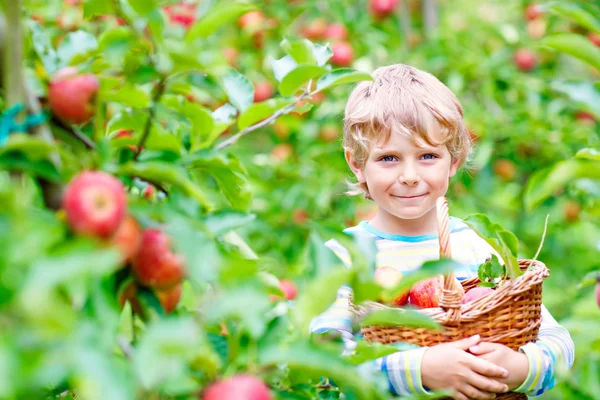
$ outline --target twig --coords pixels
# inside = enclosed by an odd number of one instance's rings
[[[96,146],[94,142],[86,136],[69,126],[63,122],[55,116],[52,116],[52,122],[58,126],[62,129],[66,131],[85,145],[86,148],[91,149],[95,149]]]
[[[117,340],[119,347],[127,359],[132,359],[133,355],[133,348],[129,342],[127,341],[122,337],[118,337]]]
[[[294,103],[287,106],[277,111],[269,117],[252,126],[248,127],[234,135],[228,139],[222,142],[216,146],[216,149],[219,150],[229,146],[235,143],[242,137],[271,123],[281,115],[286,114],[290,112],[295,108],[295,104],[303,99],[312,95],[307,88],[296,100]]]
[[[164,92],[166,84],[166,77],[162,77],[158,83],[158,87],[154,96],[151,104],[148,118],[146,122],[142,136],[137,146],[137,150],[134,156],[134,162],[138,158],[149,135],[150,131],[156,112],[157,105],[161,97]]]
[[[545,221],[545,223],[541,241],[535,254],[528,267],[529,268],[531,267],[533,263],[538,257],[542,249],[545,239],[547,231],[548,222],[550,214],[547,214]]]

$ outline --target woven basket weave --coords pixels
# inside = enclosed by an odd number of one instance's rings
[[[516,279],[506,282],[493,293],[461,306],[461,291],[454,288],[457,282],[452,272],[444,276],[444,286],[440,307],[416,310],[431,317],[443,326],[444,330],[434,331],[423,328],[411,328],[399,326],[365,326],[360,329],[365,340],[387,344],[397,342],[403,342],[422,346],[430,346],[458,340],[479,334],[484,341],[499,343],[516,350],[521,346],[536,340],[541,322],[542,288],[543,280],[550,274],[545,265],[539,261],[519,260],[519,264],[524,273]],[[439,198],[437,204],[437,214],[441,257],[451,258],[449,240],[450,236],[447,199]],[[369,301],[359,305],[350,305],[360,318],[375,310],[389,308],[382,304]],[[527,399],[526,395],[519,393],[506,393],[496,397],[503,400]],[[477,277],[461,282],[465,292],[474,287],[480,282]]]

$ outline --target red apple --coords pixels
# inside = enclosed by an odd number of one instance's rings
[[[536,67],[537,63],[537,56],[531,50],[525,49],[518,49],[514,55],[513,60],[518,69],[523,72],[528,72],[532,70]]]
[[[570,222],[574,222],[578,220],[581,212],[581,207],[579,203],[575,201],[571,200],[565,204],[564,209],[564,216],[566,220]]]
[[[315,41],[321,40],[325,39],[328,25],[325,19],[321,18],[317,18],[301,28],[301,35],[308,39]]]
[[[55,115],[62,120],[68,123],[75,124],[82,124],[88,121],[94,115],[95,109],[94,101],[99,88],[99,82],[96,76],[92,74],[78,74],[78,70],[74,67],[67,67],[58,71],[51,80],[48,91],[48,100],[50,108]]]
[[[327,39],[345,41],[348,37],[348,31],[345,25],[339,23],[335,23],[328,26],[325,32],[325,36]]]
[[[338,139],[339,137],[339,130],[337,126],[332,124],[330,125],[325,125],[320,129],[319,136],[324,140],[328,142],[332,142]]]
[[[164,233],[155,229],[147,229],[143,232],[139,251],[133,261],[132,268],[137,280],[144,285],[158,289],[166,289],[174,286],[181,282],[185,274],[185,264],[183,256],[172,251],[171,246],[171,239]]]
[[[110,174],[98,171],[84,171],[75,177],[68,185],[63,196],[62,203],[70,226],[76,233],[99,237],[109,237],[116,232],[126,215],[127,207],[125,190],[121,182]]]
[[[254,102],[261,102],[267,100],[273,96],[273,88],[271,83],[267,81],[263,81],[255,84],[254,89]]]
[[[491,288],[478,286],[471,289],[465,293],[461,300],[461,304],[465,304],[476,300],[487,295],[496,292]]]
[[[274,147],[271,153],[274,158],[278,161],[280,162],[285,160],[289,158],[293,153],[293,148],[290,144],[286,143],[282,143],[284,144],[279,144]]]
[[[114,235],[111,239],[111,243],[121,252],[122,258],[122,263],[125,264],[131,261],[137,252],[139,248],[141,241],[142,230],[136,220],[131,216],[127,216],[122,222]]]
[[[376,268],[374,279],[375,283],[384,288],[392,289],[398,285],[403,276],[401,272],[394,268],[390,266],[382,266]],[[410,291],[407,291],[398,295],[396,298],[392,299],[391,303],[397,306],[402,306],[407,304],[409,296]]]
[[[352,61],[353,61],[354,53],[353,49],[349,43],[344,41],[341,41],[333,44],[332,49],[333,55],[331,58],[332,63],[338,66],[347,66],[351,65]]]
[[[297,295],[297,288],[294,282],[290,280],[282,279],[279,284],[280,285],[280,289],[283,293],[286,300],[294,300]],[[270,295],[269,298],[272,301],[276,301],[282,298],[276,295]]]
[[[264,14],[260,11],[251,11],[241,16],[238,20],[238,24],[241,28],[246,30],[255,31],[262,27],[265,20]]]
[[[227,379],[218,381],[209,386],[202,396],[202,400],[272,400],[272,396],[268,388],[261,380],[256,377],[248,375],[238,375]]]
[[[438,276],[416,283],[411,289],[409,299],[409,304],[411,304],[421,308],[433,308],[438,307],[443,293],[444,279],[442,276]],[[456,280],[456,288],[461,291],[461,295],[464,294],[464,289],[458,280]]]
[[[195,22],[196,16],[196,5],[189,3],[178,3],[180,4],[167,5],[163,9],[168,16],[171,23],[174,24],[183,26],[185,28],[189,28]]]
[[[119,129],[114,136],[114,138],[132,138],[132,130],[124,129]],[[128,145],[127,147],[131,150],[135,152],[137,151],[137,146],[133,145]]]
[[[369,5],[369,9],[372,15],[377,18],[383,18],[393,13],[397,6],[398,6],[399,2],[398,0],[370,0]]]
[[[497,176],[503,180],[508,181],[512,180],[516,177],[517,169],[515,163],[509,160],[503,159],[499,159],[493,164],[493,169]]]
[[[158,299],[162,307],[166,314],[173,312],[181,299],[182,289],[182,284],[180,283],[170,288],[161,290],[155,290],[154,292]]]
[[[588,39],[596,46],[600,47],[600,37],[599,35],[592,32],[591,31],[588,35]]]
[[[149,184],[144,190],[143,195],[147,200],[151,200],[154,198],[155,192],[156,191],[154,186]]]
[[[578,111],[575,116],[577,121],[586,125],[590,125],[591,126],[595,125],[596,121],[596,120],[595,116],[591,113],[584,111]]]
[[[228,64],[235,67],[237,64],[237,59],[239,55],[239,51],[237,49],[233,48],[225,48],[221,51],[224,56]]]
[[[538,4],[530,4],[527,8],[525,13],[526,19],[530,21],[538,19],[542,14],[543,16],[543,11],[540,5]]]

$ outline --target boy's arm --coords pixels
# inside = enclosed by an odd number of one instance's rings
[[[537,396],[554,387],[555,383],[555,375],[558,369],[570,369],[574,360],[574,344],[568,332],[565,328],[558,324],[546,308],[542,304],[542,319],[538,339],[535,343],[529,343],[519,349],[527,355],[529,363],[529,372],[527,378],[519,388],[515,389],[515,391],[524,393],[530,396]]]

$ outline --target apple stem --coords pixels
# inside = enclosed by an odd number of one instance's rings
[[[295,99],[294,103],[287,106],[278,110],[273,114],[269,117],[259,122],[254,125],[248,127],[237,133],[228,139],[222,142],[216,146],[216,149],[219,150],[229,146],[235,143],[242,137],[250,133],[263,127],[268,125],[274,121],[280,116],[286,114],[290,112],[294,109],[297,102],[302,100],[313,95],[317,91],[310,93],[310,81],[307,88],[300,96]]]
[[[137,146],[137,150],[134,156],[134,160],[137,160],[149,135],[153,120],[155,119],[155,117],[157,106],[165,90],[167,78],[163,76],[158,83],[158,86],[154,95],[151,106],[150,105],[149,115],[142,135]]]
[[[84,134],[69,126],[56,117],[52,116],[51,120],[54,124],[67,132],[72,136],[82,143],[88,149],[92,150],[96,147],[95,143]]]

